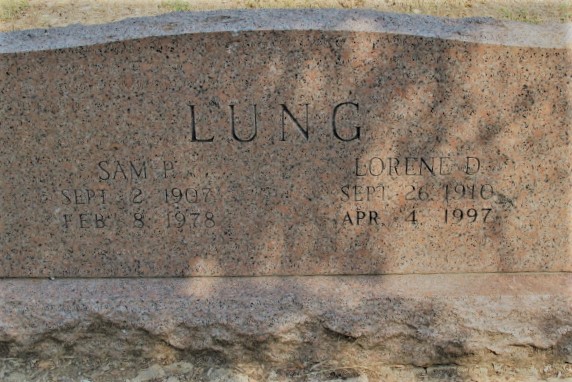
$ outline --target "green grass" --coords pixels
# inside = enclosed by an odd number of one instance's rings
[[[572,20],[572,0],[565,0],[560,3],[559,7],[560,21],[564,22]]]
[[[184,0],[163,0],[160,5],[161,7],[166,9],[170,11],[188,11],[192,9],[191,5],[188,1]]]
[[[0,0],[0,20],[10,20],[16,17],[22,12],[30,6],[28,0]]]
[[[537,14],[526,9],[522,8],[513,8],[511,9],[504,7],[500,9],[500,10],[505,19],[530,23],[537,24],[543,21],[542,20],[541,17]]]

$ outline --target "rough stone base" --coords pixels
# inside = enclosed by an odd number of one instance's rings
[[[72,380],[109,381],[130,379],[140,381],[229,380],[332,380],[346,378],[366,380],[531,380],[572,377],[572,274],[494,274],[373,276],[158,279],[74,279],[56,280],[0,279],[0,380],[23,380]]]

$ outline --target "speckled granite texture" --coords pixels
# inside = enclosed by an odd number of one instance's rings
[[[40,359],[55,359],[64,356],[93,358],[93,369],[110,358],[122,358],[135,353],[139,358],[164,363],[168,347],[183,354],[217,353],[227,366],[249,370],[245,365],[261,364],[263,369],[310,375],[320,369],[320,364],[338,364],[375,372],[385,365],[393,365],[395,374],[405,364],[419,367],[448,366],[456,378],[435,380],[476,381],[524,380],[510,377],[510,367],[536,370],[544,376],[572,377],[572,280],[570,276],[549,274],[490,275],[422,275],[223,278],[76,280],[0,280],[0,357],[12,358],[31,353]],[[459,371],[463,367],[481,365],[485,375],[471,378]],[[394,380],[423,381],[434,379],[400,378]],[[100,377],[97,381],[117,380],[108,373],[108,379]],[[283,378],[276,381],[290,381],[295,379]]]
[[[525,374],[533,378],[572,377],[572,296],[570,146],[570,26],[533,26],[482,19],[451,20],[356,11],[305,11],[219,11],[128,20],[116,24],[0,34],[0,278],[0,343],[0,378],[20,359],[32,379],[47,375],[47,365],[81,364],[68,377],[115,381],[126,365],[162,364],[207,356],[229,370],[258,370],[251,380],[295,381],[323,380],[320,370],[335,365],[369,374],[372,380],[522,381]],[[122,360],[114,371],[108,360]],[[9,376],[24,381],[28,373]],[[187,276],[258,276],[254,277],[191,277]]]
[[[0,34],[0,165],[2,169],[0,203],[0,277],[92,277],[381,274],[472,272],[572,271],[570,244],[570,60],[565,29],[509,24],[483,19],[456,21],[363,12],[321,11],[259,11],[169,15],[102,26]]]

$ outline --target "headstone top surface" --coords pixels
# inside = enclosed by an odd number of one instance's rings
[[[150,17],[133,18],[102,25],[83,25],[77,24],[61,28],[39,29],[0,33],[0,53],[18,52],[65,48],[106,43],[118,41],[156,36],[166,36],[195,33],[234,32],[276,30],[311,30],[392,33],[498,45],[553,48],[570,48],[572,41],[572,23],[536,25],[518,22],[502,21],[487,17],[478,17],[459,19],[440,18],[431,16],[384,13],[371,10],[305,9],[260,9],[258,10],[226,10],[195,12],[179,12]]]

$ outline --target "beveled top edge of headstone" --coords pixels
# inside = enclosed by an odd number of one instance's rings
[[[180,12],[148,17],[132,18],[112,23],[99,25],[83,25],[77,24],[61,28],[39,29],[0,33],[0,53],[10,53],[68,48],[150,37],[200,33],[257,31],[314,30],[371,32],[400,34],[496,45],[523,47],[556,48],[572,48],[572,23],[535,25],[518,22],[502,21],[487,17],[477,17],[461,19],[440,18],[431,16],[386,13],[370,10],[308,9],[258,9],[256,10],[226,10],[191,12]]]

